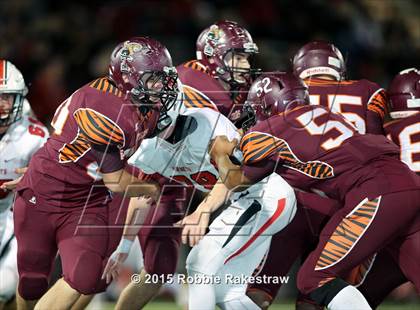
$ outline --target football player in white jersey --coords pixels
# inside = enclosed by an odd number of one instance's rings
[[[49,136],[48,131],[41,123],[32,118],[27,115],[23,115],[23,108],[26,95],[28,91],[21,73],[12,63],[6,60],[0,60],[0,187],[0,299],[0,310],[14,296],[18,279],[16,261],[17,247],[13,232],[13,214],[10,209],[12,205],[14,194],[7,188],[13,188],[14,180],[19,178],[23,167],[27,166],[32,155],[42,146]],[[27,109],[29,114],[31,109]]]
[[[203,201],[198,208],[182,225],[192,228],[188,235],[183,236],[184,243],[189,239],[190,246],[194,246],[187,259],[187,269],[192,281],[188,281],[189,287],[189,309],[214,309],[216,304],[223,309],[259,309],[245,294],[246,283],[234,283],[234,278],[241,275],[250,276],[269,247],[271,235],[282,229],[293,219],[296,209],[294,191],[279,175],[274,174],[251,187],[246,192],[230,194],[222,182],[218,182],[219,174],[216,165],[218,159],[217,154],[223,153],[224,148],[231,148],[231,144],[236,145],[241,137],[234,125],[225,117],[216,111],[206,108],[193,108],[182,111],[181,116],[175,111],[168,113],[173,123],[157,137],[144,140],[135,154],[130,158],[129,163],[139,168],[147,174],[157,173],[207,192],[213,189],[212,194]],[[105,272],[109,279],[118,275],[119,258],[127,253],[136,234],[134,227],[125,229],[120,245],[111,257]],[[226,208],[221,213],[209,226],[210,232],[200,241],[208,226],[210,214],[224,204]],[[133,219],[129,217],[125,223],[133,223]],[[241,154],[235,154],[240,161]],[[128,214],[136,214],[129,211]]]

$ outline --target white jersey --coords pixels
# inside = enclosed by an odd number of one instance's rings
[[[185,184],[193,185],[200,190],[209,192],[219,177],[218,171],[212,163],[208,152],[211,141],[218,136],[226,136],[229,141],[235,139],[240,140],[240,136],[235,126],[226,117],[219,113],[208,108],[193,108],[185,111],[182,115],[194,118],[190,125],[185,137],[178,142],[173,144],[159,138],[146,139],[142,141],[140,147],[129,160],[128,163],[141,169],[144,173],[149,174],[158,173],[166,177],[171,178]]]
[[[22,111],[22,115],[35,118],[35,115],[30,105],[30,104],[26,98],[25,98],[23,102]]]
[[[24,115],[21,120],[11,125],[3,136],[0,141],[0,184],[17,178],[21,175],[15,173],[15,169],[18,168],[27,167],[31,157],[46,141],[49,135],[47,128],[37,121]],[[13,195],[9,192],[0,191],[0,212],[3,212],[10,207],[13,201]]]

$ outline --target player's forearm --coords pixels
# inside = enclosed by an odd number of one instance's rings
[[[157,197],[160,190],[159,184],[150,181],[146,182],[137,178],[129,173],[123,169],[122,169],[115,172],[103,174],[103,178],[104,182],[108,189],[113,192],[120,193],[124,193],[128,197],[148,196],[153,197]]]
[[[125,188],[125,193],[126,197],[132,197],[147,196],[152,197],[155,201],[159,195],[160,191],[160,187],[158,183],[147,181],[149,182],[140,181],[139,179],[139,182],[135,182],[128,184]]]
[[[224,183],[219,180],[214,186],[213,188],[207,196],[199,206],[198,208],[203,212],[207,212],[211,213],[218,209],[221,205],[222,206],[229,197],[230,193],[229,194],[229,190],[224,184]]]
[[[149,204],[147,204],[144,198],[136,199],[138,198],[131,198],[128,208],[125,224],[122,237],[129,240],[134,240],[138,234],[142,224],[144,223],[145,215],[146,215]]]
[[[235,191],[242,191],[248,187],[249,185],[242,171],[240,166],[233,164],[230,159],[226,154],[225,156],[220,156],[215,160],[218,168],[220,178],[223,182],[227,189]]]

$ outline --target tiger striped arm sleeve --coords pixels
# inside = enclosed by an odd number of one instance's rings
[[[376,90],[370,98],[367,107],[368,111],[371,111],[375,113],[380,116],[381,119],[383,120],[385,116],[388,112],[388,101],[386,92],[383,88],[379,88],[381,89]]]
[[[266,134],[256,132],[252,132],[245,135],[241,141],[240,146],[244,156],[243,164],[241,168],[245,177],[254,183],[256,183],[273,173],[276,169],[277,165],[277,161],[283,162],[277,155],[275,160],[270,160],[274,154],[279,151],[279,146],[275,138]]]
[[[79,128],[80,133],[82,137],[90,143],[93,147],[98,146],[106,147],[109,146],[116,146],[122,148],[125,144],[125,136],[123,131],[116,123],[106,116],[94,110],[87,108],[75,110],[74,116]]]
[[[187,85],[183,85],[184,98],[183,102],[186,107],[189,108],[204,108],[206,107],[216,111],[218,111],[216,104],[208,97],[202,92],[192,87]]]
[[[124,146],[125,142],[124,134],[120,127],[107,117],[96,111],[89,109],[79,109],[73,114],[79,127],[79,138],[88,142],[91,146],[91,153],[95,158],[98,163],[101,173],[111,173],[120,170],[125,166],[120,154],[120,148]]]
[[[245,134],[240,143],[240,148],[243,154],[244,159],[243,162],[245,164],[253,164],[261,161],[265,159],[269,159],[272,155],[279,152],[282,147],[282,143],[272,136],[264,133],[258,132],[252,132]]]

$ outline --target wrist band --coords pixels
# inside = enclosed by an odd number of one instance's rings
[[[125,238],[122,238],[118,246],[118,252],[123,253],[129,253],[132,245],[133,243],[133,241]]]

